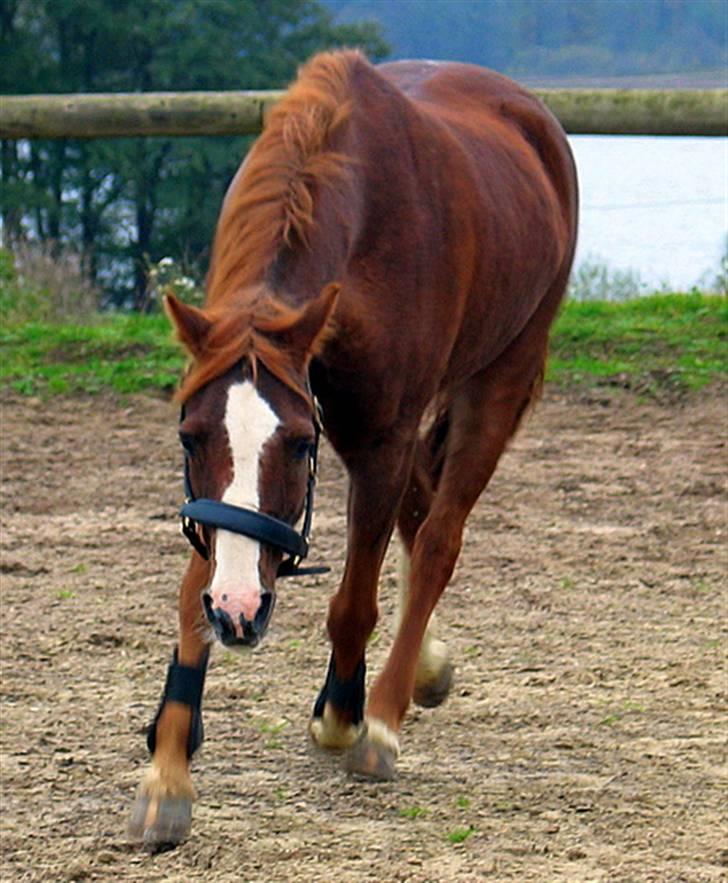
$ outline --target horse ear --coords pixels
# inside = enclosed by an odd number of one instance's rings
[[[285,346],[304,358],[316,353],[325,339],[330,320],[336,304],[341,286],[339,283],[331,283],[324,287],[318,296],[303,308],[300,315],[294,324],[285,330],[283,335]]]
[[[177,333],[179,340],[193,356],[197,356],[202,352],[205,339],[212,323],[202,310],[182,302],[172,295],[167,293],[164,298],[164,308]]]

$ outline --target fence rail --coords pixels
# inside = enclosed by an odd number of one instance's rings
[[[142,136],[246,135],[260,133],[267,110],[285,93],[273,91],[237,92],[132,93],[0,96],[0,139],[63,138],[85,139]],[[559,119],[566,130],[572,134],[673,135],[728,136],[728,89],[688,90],[624,89],[535,89],[536,93]]]

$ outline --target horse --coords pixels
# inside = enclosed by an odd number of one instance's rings
[[[216,640],[233,649],[258,644],[273,614],[276,577],[299,573],[308,547],[318,435],[323,433],[348,472],[347,547],[344,574],[328,606],[329,666],[310,721],[310,737],[320,748],[343,754],[346,769],[356,776],[386,781],[395,775],[401,724],[411,701],[429,707],[441,704],[450,689],[454,670],[446,645],[435,633],[433,611],[454,570],[467,517],[489,480],[504,449],[541,389],[550,328],[564,294],[574,254],[577,223],[577,185],[574,163],[562,127],[537,98],[502,75],[470,64],[403,61],[374,66],[358,51],[342,50],[313,56],[275,108],[228,188],[217,225],[202,309],[167,296],[166,311],[191,359],[178,392],[188,502],[182,511],[186,533],[194,547],[179,593],[179,633],[162,700],[147,737],[152,758],[132,810],[130,832],[151,848],[176,844],[189,835],[194,791],[188,763],[203,739],[201,705],[209,647]],[[398,626],[386,663],[366,694],[365,647],[377,620],[377,585],[382,561],[395,528],[402,548]]]

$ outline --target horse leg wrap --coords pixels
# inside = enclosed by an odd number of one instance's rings
[[[357,726],[363,720],[364,712],[366,666],[364,658],[359,663],[352,677],[345,681],[339,679],[336,674],[333,652],[330,658],[326,681],[315,703],[313,713],[313,718],[322,718],[327,700],[339,711],[351,713],[351,724]]]
[[[167,701],[173,701],[186,705],[192,709],[192,717],[187,746],[187,757],[191,757],[203,742],[204,732],[201,711],[201,705],[209,653],[209,649],[206,649],[198,667],[182,665],[178,662],[178,650],[175,646],[172,660],[169,666],[163,695],[155,716],[147,732],[147,745],[150,753],[154,754],[156,743],[156,730],[163,708]]]

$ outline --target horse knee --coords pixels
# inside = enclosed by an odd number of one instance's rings
[[[332,644],[339,651],[349,646],[355,651],[363,648],[368,638],[376,625],[378,617],[378,609],[376,603],[368,604],[362,602],[353,604],[343,603],[338,594],[331,599],[327,621],[327,628]]]

